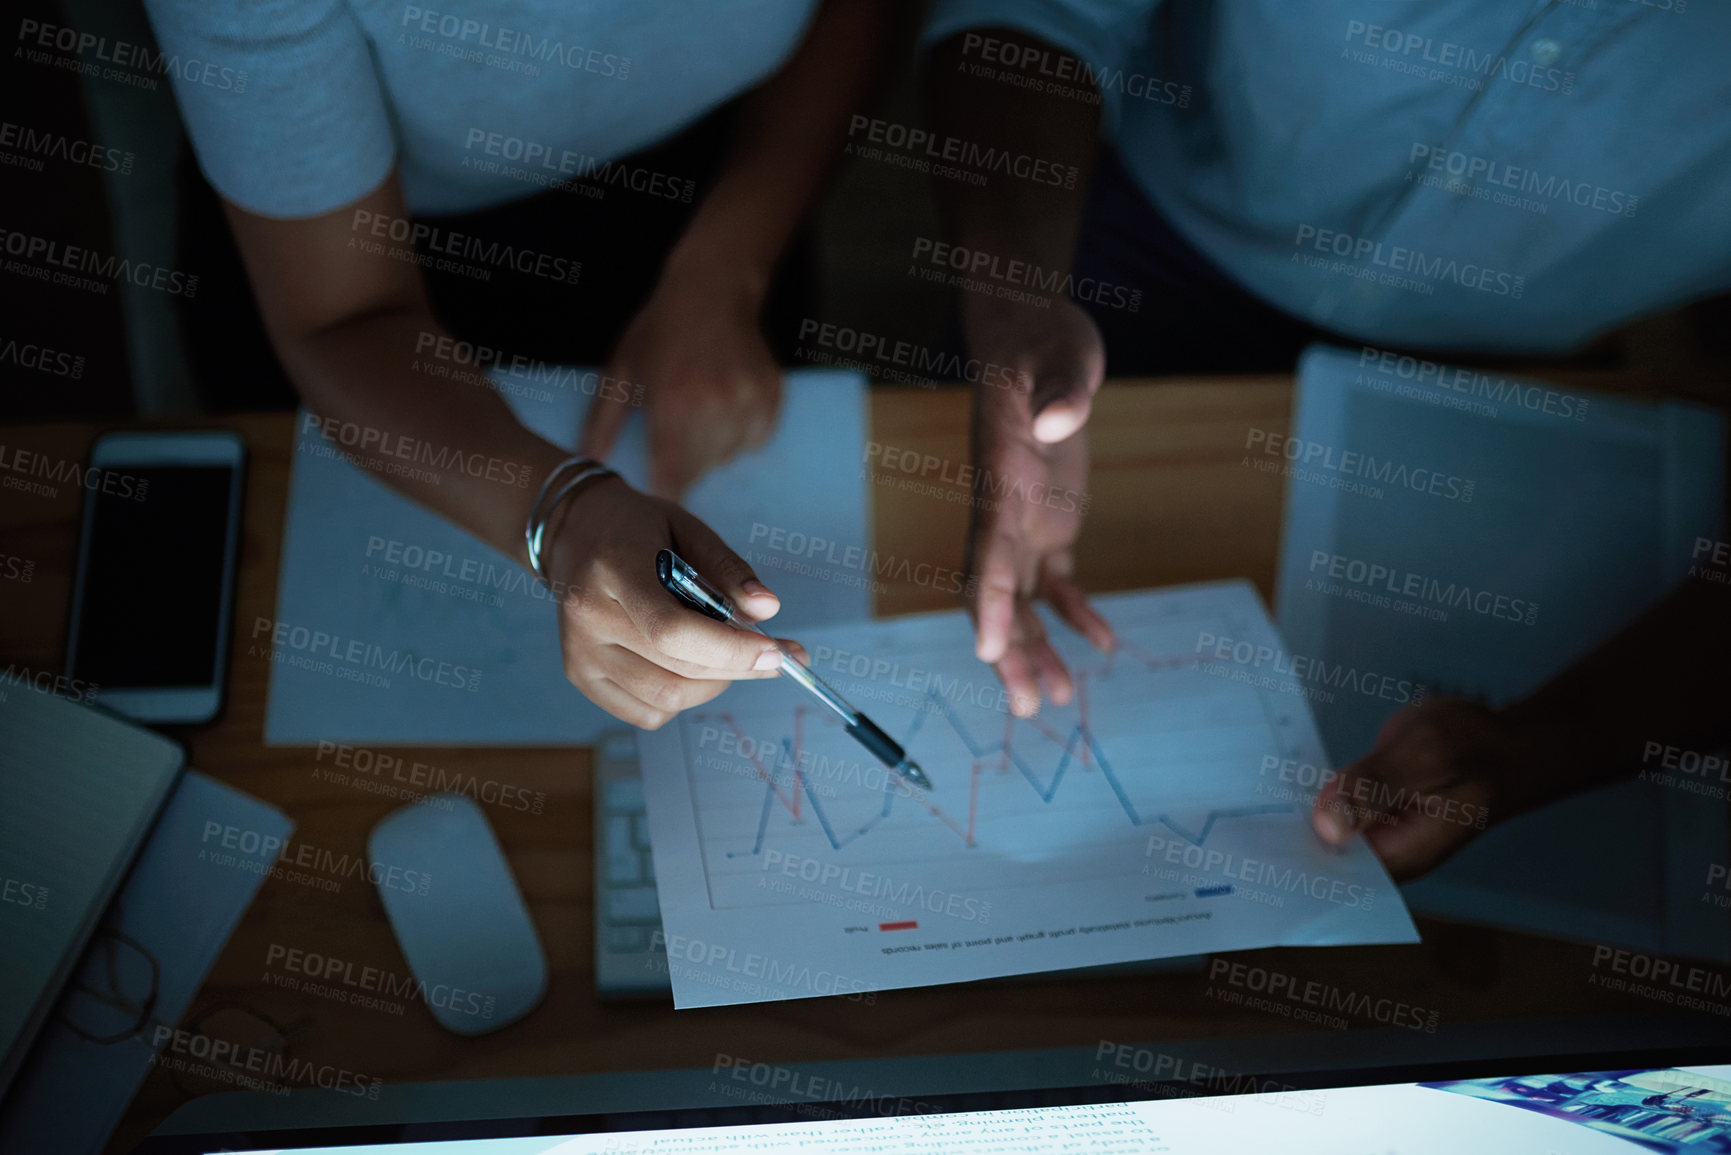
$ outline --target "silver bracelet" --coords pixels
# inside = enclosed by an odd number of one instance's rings
[[[578,488],[588,482],[617,474],[605,465],[588,458],[572,457],[564,460],[549,473],[539,490],[525,525],[526,550],[532,570],[543,583],[550,583],[542,563],[543,540],[547,523],[560,504]],[[572,469],[576,472],[555,489],[553,485]]]

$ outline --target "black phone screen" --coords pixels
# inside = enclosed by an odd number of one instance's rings
[[[230,466],[172,466],[107,466],[103,485],[92,488],[93,508],[73,668],[77,676],[108,689],[210,685],[215,681],[222,612],[225,546],[234,469]]]

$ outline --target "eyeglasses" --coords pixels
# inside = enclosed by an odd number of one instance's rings
[[[157,1016],[161,987],[161,968],[157,959],[138,940],[118,929],[124,917],[117,906],[89,948],[57,1011],[57,1019],[81,1039],[97,1045],[119,1045],[136,1039],[156,1056],[159,1044],[177,1029]],[[185,1094],[196,1095],[262,1084],[256,1070],[217,1056],[255,1056],[259,1051],[270,1057],[272,1070],[288,1061],[290,1042],[310,1024],[310,1018],[283,1025],[268,1015],[237,1003],[219,999],[190,1015],[178,1031],[185,1035],[233,1044],[226,1048],[209,1047],[210,1058],[195,1054],[191,1061],[165,1063],[176,1086]]]
[[[118,1044],[143,1035],[147,1026],[160,1025],[154,1017],[160,993],[160,966],[154,956],[135,939],[117,928],[122,919],[118,907],[97,937],[66,994],[58,1013],[60,1021],[85,1041],[105,1045]]]
[[[173,1082],[185,1094],[196,1095],[245,1089],[286,1092],[288,1088],[273,1081],[275,1074],[288,1069],[292,1058],[291,1043],[313,1020],[304,1018],[285,1025],[258,1010],[227,1000],[216,1000],[187,1018],[181,1030],[189,1035],[233,1044],[227,1048],[212,1047],[208,1058],[194,1055],[192,1062],[172,1064],[169,1068]]]

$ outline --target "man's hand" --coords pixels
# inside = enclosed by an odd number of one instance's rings
[[[1014,381],[978,384],[975,395],[974,452],[978,467],[967,560],[979,658],[993,665],[1009,693],[1015,714],[1030,717],[1038,708],[1042,690],[1061,706],[1074,695],[1071,676],[1047,637],[1033,603],[1044,597],[1063,620],[1103,650],[1116,644],[1109,624],[1089,606],[1073,579],[1073,547],[1087,503],[1088,446],[1084,425],[1104,371],[1104,352],[1097,328],[1079,306],[1058,298],[1046,309],[1000,302],[972,303],[965,311],[969,347],[978,359],[1010,368]]]
[[[1564,791],[1565,787],[1503,716],[1483,704],[1459,698],[1440,698],[1399,711],[1384,725],[1372,752],[1346,768],[1322,787],[1313,806],[1312,823],[1325,842],[1340,847],[1360,832],[1396,880],[1423,875],[1454,854],[1494,821],[1500,821]]]
[[[627,328],[614,353],[607,375],[641,387],[648,410],[649,489],[657,495],[677,501],[703,473],[743,452],[763,446],[775,429],[782,389],[782,372],[759,329],[760,294],[752,287],[728,282],[723,278],[678,273],[670,268],[649,300]],[[625,423],[634,398],[615,392],[593,398],[578,453],[604,461]]]
[[[670,502],[639,493],[615,477],[591,485],[562,504],[547,528],[552,537],[549,574],[561,607],[559,626],[566,675],[587,697],[618,718],[644,729],[657,729],[680,711],[713,699],[733,681],[777,676],[780,658],[772,644],[761,635],[718,622],[684,606],[661,587],[654,573],[654,557],[661,548],[672,548],[730,597],[745,615],[759,622],[779,611],[779,601],[755,576],[751,568],[702,522]],[[797,656],[805,657],[797,643],[783,641]]]

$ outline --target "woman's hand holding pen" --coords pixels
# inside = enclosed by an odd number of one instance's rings
[[[683,556],[732,599],[743,615],[759,622],[776,614],[780,601],[756,577],[749,565],[698,519],[671,502],[641,493],[615,477],[588,486],[563,504],[548,522],[548,574],[561,603],[559,626],[566,675],[587,697],[615,716],[642,729],[657,729],[680,711],[711,700],[735,680],[775,677],[780,656],[766,637],[695,614],[665,593],[657,579],[654,562],[658,551],[669,547]],[[803,660],[805,652],[795,642],[782,642]]]

